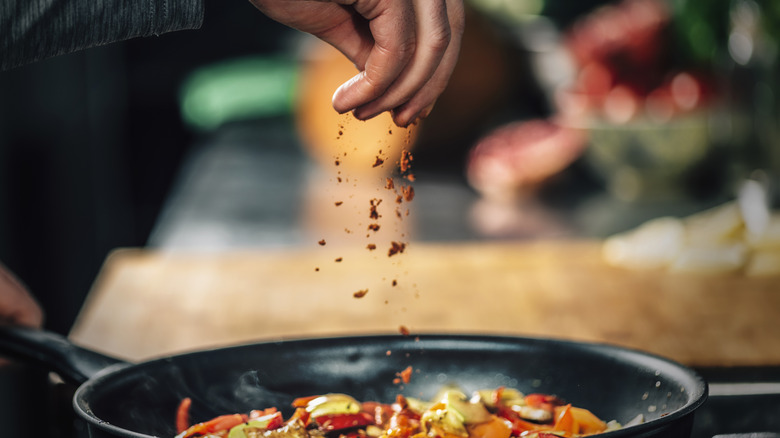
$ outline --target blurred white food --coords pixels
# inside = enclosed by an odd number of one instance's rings
[[[741,239],[744,228],[744,223],[740,209],[736,202],[728,202],[728,203],[694,214],[685,218],[684,222],[686,233],[685,245],[709,245],[736,241]]]
[[[603,256],[606,262],[613,266],[632,269],[662,269],[678,273],[715,274],[742,272],[747,276],[763,276],[780,275],[780,212],[770,212],[764,216],[760,209],[746,208],[744,197],[737,201],[729,202],[684,218],[664,217],[651,220],[632,230],[609,237],[603,244]],[[759,205],[755,201],[750,205]]]
[[[639,268],[654,269],[668,266],[678,255],[681,249],[685,231],[682,221],[672,217],[661,217],[647,222],[635,230],[613,236],[607,239],[603,248],[603,254],[608,263],[613,265],[638,269]]]
[[[748,251],[746,245],[738,243],[727,245],[719,245],[692,247],[683,248],[670,266],[670,271],[674,272],[695,273],[709,274],[710,273],[717,273],[734,272],[742,268],[746,260]]]

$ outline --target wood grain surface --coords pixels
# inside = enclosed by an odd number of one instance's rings
[[[387,247],[375,250],[334,248],[326,246],[307,249],[203,253],[167,253],[141,249],[123,249],[113,252],[107,259],[71,334],[71,340],[88,347],[134,361],[185,351],[266,340],[352,334],[397,333],[402,325],[415,334],[436,332],[489,333],[549,337],[616,344],[654,353],[694,366],[731,366],[780,365],[780,282],[779,278],[748,279],[738,274],[712,276],[678,275],[650,271],[640,272],[612,268],[602,263],[598,241],[546,241],[527,243],[429,245],[415,242],[403,254],[387,257]],[[355,292],[368,290],[363,298],[354,298]]]

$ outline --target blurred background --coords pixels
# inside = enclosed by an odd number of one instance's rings
[[[619,2],[546,0],[468,0],[468,21],[461,59],[450,86],[431,117],[415,129],[412,145],[417,185],[413,239],[450,240],[529,238],[564,236],[602,237],[632,227],[658,214],[687,214],[733,197],[735,184],[756,168],[777,171],[777,50],[780,9],[774,2],[747,0],[636,0]],[[333,89],[352,74],[352,67],[321,45],[256,13],[249,4],[208,2],[203,29],[123,42],[52,59],[0,74],[0,258],[28,284],[45,307],[48,328],[66,334],[107,253],[116,247],[137,246],[195,249],[299,244],[311,238],[307,232],[318,212],[310,208],[317,166],[328,170],[339,124],[327,106]],[[374,144],[400,142],[386,119],[353,127],[354,141],[373,160]]]
[[[365,152],[368,167],[379,149],[413,149],[416,194],[408,231],[411,241],[456,241],[577,237],[601,238],[636,226],[658,215],[687,215],[734,198],[737,184],[759,168],[771,177],[779,171],[777,49],[780,36],[780,3],[769,0],[467,0],[469,10],[462,54],[451,84],[430,117],[406,134],[383,118],[367,124],[336,117],[329,108],[331,92],[354,72],[328,48],[257,13],[249,3],[207,0],[204,28],[112,44],[0,73],[0,259],[26,282],[45,308],[47,329],[67,334],[107,254],[115,248],[143,246],[168,250],[211,251],[235,248],[295,246],[318,240],[324,226],[340,227],[339,218],[328,218],[320,186],[334,177],[333,159],[346,141]],[[361,164],[354,164],[352,178],[362,179]]]

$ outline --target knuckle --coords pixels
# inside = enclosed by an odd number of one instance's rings
[[[445,27],[432,33],[426,40],[426,44],[434,50],[437,51],[444,51],[449,46],[451,39],[452,34],[449,27]]]
[[[398,42],[392,49],[393,55],[399,58],[399,60],[411,58],[411,57],[415,51],[417,44],[416,38],[410,37]]]

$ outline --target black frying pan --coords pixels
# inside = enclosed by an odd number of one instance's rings
[[[272,342],[195,352],[132,365],[75,346],[59,335],[26,329],[0,328],[0,351],[42,362],[80,386],[74,396],[74,410],[87,422],[91,437],[174,437],[175,410],[182,397],[192,397],[192,422],[200,422],[220,414],[241,412],[275,406],[290,414],[289,405],[295,397],[332,392],[348,393],[358,399],[392,402],[398,392],[412,397],[431,398],[443,385],[455,383],[468,393],[479,388],[514,387],[526,393],[539,392],[554,394],[573,404],[590,409],[601,418],[626,423],[640,413],[645,415],[647,423],[600,435],[606,437],[640,437],[689,438],[695,410],[707,399],[707,384],[693,371],[663,358],[613,346],[553,340],[510,337],[447,335],[346,337]],[[410,365],[415,369],[409,385],[393,383],[397,373]]]

